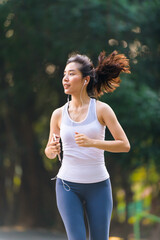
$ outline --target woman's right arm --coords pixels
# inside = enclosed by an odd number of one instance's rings
[[[53,113],[51,117],[50,124],[50,130],[48,142],[46,146],[45,151],[46,156],[50,159],[54,159],[60,152],[60,142],[59,144],[60,136],[60,127],[62,111],[62,108],[57,108]],[[56,138],[56,140],[54,139],[53,134],[55,134]]]

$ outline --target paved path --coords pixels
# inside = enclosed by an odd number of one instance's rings
[[[67,239],[64,234],[56,233],[51,231],[43,230],[24,230],[22,231],[7,229],[0,228],[0,240],[67,240]]]

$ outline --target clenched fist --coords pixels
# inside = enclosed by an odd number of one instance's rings
[[[45,153],[48,158],[53,159],[58,155],[60,154],[60,142],[59,144],[60,137],[59,135],[55,135],[55,138],[54,136],[52,137],[50,142],[47,146],[45,150]]]
[[[82,147],[91,147],[92,146],[92,142],[93,140],[89,138],[85,135],[77,132],[75,132],[75,138],[76,144],[77,144]]]

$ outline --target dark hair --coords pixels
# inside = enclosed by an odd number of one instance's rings
[[[80,64],[80,68],[79,69],[81,72],[83,77],[88,76],[90,76],[90,80],[88,85],[87,86],[87,92],[89,96],[96,97],[102,96],[104,92],[112,92],[118,87],[119,87],[121,81],[120,76],[119,76],[121,72],[130,73],[129,58],[128,60],[124,54],[120,54],[119,55],[117,51],[112,52],[110,55],[106,56],[106,54],[104,50],[103,52],[101,52],[98,58],[98,64],[96,68],[94,68],[92,61],[85,55],[76,54],[72,54],[67,61],[67,65],[68,64],[72,62],[76,62]]]

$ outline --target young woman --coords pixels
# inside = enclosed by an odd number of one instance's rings
[[[55,110],[52,115],[50,125],[50,133],[48,142],[45,151],[46,156],[51,159],[60,154],[60,145],[59,140],[62,139],[63,153],[63,159],[61,167],[57,175],[56,186],[56,191],[57,205],[61,216],[64,223],[67,234],[69,240],[86,240],[86,232],[84,218],[84,211],[87,217],[89,229],[89,234],[90,240],[109,240],[109,229],[112,210],[112,194],[109,174],[106,168],[104,160],[104,151],[113,152],[128,152],[130,149],[130,145],[125,133],[117,119],[114,112],[109,105],[95,99],[105,92],[113,92],[119,85],[121,80],[119,76],[121,72],[130,73],[129,68],[129,62],[125,55],[114,52],[106,57],[104,51],[99,54],[98,65],[95,69],[89,57],[84,55],[74,54],[68,60],[64,72],[64,76],[62,82],[65,94],[71,95],[71,101],[69,101],[62,107]],[[106,125],[115,140],[105,140],[105,131]]]

